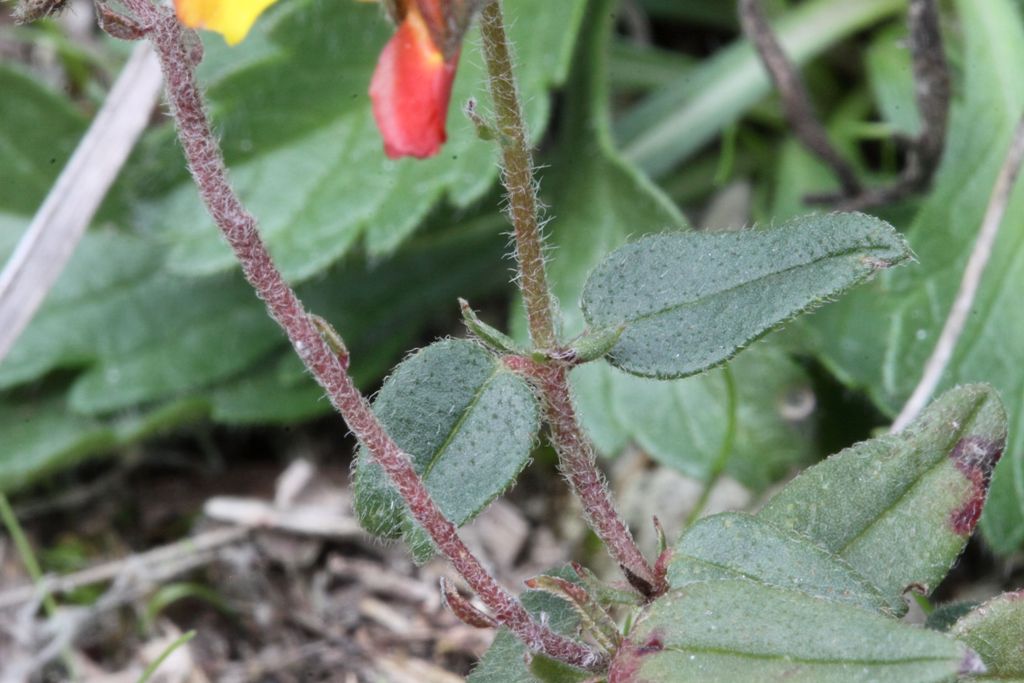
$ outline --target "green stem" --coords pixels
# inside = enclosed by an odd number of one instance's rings
[[[539,223],[533,160],[527,141],[522,111],[505,28],[500,0],[496,0],[485,7],[481,17],[481,31],[492,99],[501,146],[504,181],[508,196],[508,212],[514,228],[516,256],[531,338],[535,347],[549,349],[557,346],[552,299],[547,281],[543,249],[543,240]]]
[[[165,648],[157,658],[147,666],[138,680],[138,683],[147,683],[153,675],[163,663],[172,653],[192,640],[196,634],[196,631],[192,630],[183,634],[177,638]]]
[[[25,568],[37,590],[42,591],[42,606],[48,617],[53,618],[57,611],[57,604],[52,595],[43,588],[43,574],[35,554],[5,494],[0,493],[0,519],[14,543],[20,558]],[[66,648],[61,654],[61,660],[71,681],[77,679],[74,662]]]
[[[0,517],[15,546],[21,560],[30,578],[37,587],[41,585],[43,577],[43,573],[33,550],[20,524],[17,519],[6,495],[0,493]],[[57,612],[57,605],[51,594],[45,592],[42,603],[47,615],[52,617]]]
[[[730,367],[727,365],[722,368],[726,391],[726,405],[727,415],[726,430],[718,453],[711,466],[708,478],[704,485],[701,495],[687,517],[684,528],[688,528],[694,524],[701,515],[705,508],[713,490],[723,474],[734,449],[738,418],[738,399],[735,381]]]
[[[482,41],[499,135],[504,172],[503,180],[508,193],[509,211],[514,230],[520,287],[523,293],[530,333],[535,349],[556,350],[559,341],[555,332],[553,302],[547,280],[543,255],[543,240],[537,214],[536,183],[533,174],[533,161],[528,147],[500,0],[495,0],[484,7],[481,20]],[[546,419],[550,428],[551,440],[558,454],[560,467],[583,506],[587,521],[604,543],[632,585],[647,598],[660,594],[667,587],[644,557],[615,506],[605,481],[597,466],[593,445],[580,426],[572,400],[568,379],[569,365],[552,360],[536,365],[520,355],[506,359],[535,380],[544,398]],[[591,10],[599,17],[605,10],[604,3],[595,3],[598,8]]]

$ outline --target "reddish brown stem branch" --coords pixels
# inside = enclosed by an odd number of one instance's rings
[[[910,49],[915,83],[915,95],[921,121],[920,133],[909,142],[906,165],[898,178],[891,185],[866,189],[857,196],[841,199],[836,206],[837,210],[860,211],[895,202],[927,189],[939,164],[945,143],[951,97],[950,75],[941,33],[939,11],[936,0],[911,0],[908,9],[908,25]]]
[[[504,24],[501,1],[497,0],[484,7],[481,18],[481,30],[497,127],[501,140],[503,179],[508,198],[508,213],[514,229],[516,257],[519,267],[520,287],[523,295],[532,341],[536,347],[553,348],[557,342],[552,299],[547,281],[543,249],[543,239],[539,223],[533,160],[526,138],[526,132]]]
[[[617,512],[611,499],[606,483],[597,466],[593,446],[581,429],[572,401],[567,377],[569,369],[568,364],[556,362],[537,363],[519,356],[508,356],[505,361],[510,367],[532,379],[538,386],[544,398],[546,419],[550,427],[552,441],[560,457],[561,467],[582,502],[588,523],[600,536],[632,585],[646,597],[655,597],[668,589],[663,576],[657,576],[637,546],[627,526]]]
[[[911,0],[908,9],[908,24],[910,47],[915,84],[915,95],[921,119],[921,130],[910,151],[907,174],[917,179],[917,189],[924,189],[930,180],[942,155],[945,142],[952,91],[950,74],[941,32],[938,0]]]
[[[890,185],[865,188],[857,179],[853,169],[832,145],[815,112],[805,85],[796,69],[784,53],[762,10],[759,0],[739,0],[739,16],[744,32],[756,48],[764,66],[779,91],[787,121],[802,144],[832,168],[841,185],[841,192],[808,196],[807,201],[816,204],[832,204],[841,211],[861,211],[901,200],[927,188],[938,165],[944,147],[951,95],[950,75],[942,38],[937,0],[910,0],[908,8],[908,26],[917,104],[921,117],[920,134],[908,142],[906,165],[899,177]]]
[[[482,10],[481,33],[497,127],[500,135],[505,187],[508,194],[509,216],[514,228],[519,284],[523,295],[531,337],[535,346],[550,352],[555,351],[558,343],[554,321],[553,300],[548,287],[543,254],[543,237],[539,223],[533,162],[527,140],[500,0],[494,0]],[[637,546],[627,526],[616,511],[606,484],[597,466],[592,444],[580,428],[570,396],[567,365],[554,362],[548,366],[537,366],[537,379],[545,399],[547,419],[551,427],[552,440],[559,457],[561,467],[583,505],[588,521],[635,587],[648,597],[661,591],[661,583]]]
[[[758,0],[739,0],[739,18],[743,31],[756,49],[766,70],[779,92],[785,116],[797,137],[804,146],[831,167],[839,180],[845,194],[852,196],[860,193],[861,185],[854,170],[832,145],[823,126],[818,118],[803,80],[784,52],[769,23]]]
[[[533,620],[521,603],[500,586],[459,538],[456,528],[439,509],[411,464],[411,459],[389,437],[335,354],[319,333],[316,324],[276,268],[258,232],[255,218],[246,210],[229,184],[220,146],[212,133],[184,42],[183,29],[172,14],[143,0],[127,0],[127,4],[147,30],[147,35],[155,46],[164,72],[167,95],[183,149],[203,201],[238,258],[244,274],[287,335],[298,355],[325,391],[350,428],[383,467],[416,520],[494,614],[494,618],[522,639],[532,650],[543,652],[560,660],[588,668],[602,663],[599,656],[584,645],[559,635]]]

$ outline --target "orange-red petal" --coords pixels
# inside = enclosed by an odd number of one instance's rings
[[[370,93],[374,116],[383,139],[385,152],[390,159],[408,156],[423,158],[432,156],[438,152],[446,139],[445,124],[458,58],[457,53],[451,60],[446,60],[431,38],[430,33],[419,11],[412,6],[381,54],[371,82]]]

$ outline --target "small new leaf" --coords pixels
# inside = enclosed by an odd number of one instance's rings
[[[604,357],[615,347],[625,330],[625,324],[611,327],[589,331],[572,344],[570,350],[572,356],[576,362],[583,363],[594,361]]]
[[[469,98],[464,107],[464,112],[474,126],[479,139],[486,141],[496,140],[499,135],[492,124],[485,120],[477,111],[477,104],[475,98]]]
[[[469,331],[491,349],[499,352],[520,355],[524,353],[512,338],[481,320],[465,299],[459,298],[459,303],[464,323]]]
[[[594,674],[569,668],[565,665],[538,654],[531,654],[524,643],[507,630],[502,629],[469,677],[467,683],[557,683],[592,680]],[[520,597],[524,607],[536,618],[542,620],[556,632],[572,636],[578,632],[579,620],[577,613],[568,602],[545,591],[527,590]],[[571,580],[573,573],[565,567],[547,573]]]
[[[804,217],[773,229],[718,233],[680,232],[652,235],[619,248],[598,265],[589,277],[582,295],[583,314],[595,329],[625,324],[626,329],[608,357],[613,364],[632,374],[667,379],[697,374],[729,359],[747,344],[800,313],[813,308],[874,274],[878,269],[901,263],[911,256],[910,248],[893,228],[883,221],[862,214],[848,213]]]
[[[445,602],[456,617],[465,624],[478,628],[496,628],[500,625],[490,616],[482,612],[459,594],[457,590],[446,578],[441,577],[441,589]]]
[[[622,637],[615,622],[599,603],[593,598],[585,587],[562,577],[546,575],[542,575],[526,581],[526,585],[531,589],[544,591],[561,598],[570,604],[580,618],[584,631],[591,635],[600,648],[609,654],[614,652],[620,644]]]

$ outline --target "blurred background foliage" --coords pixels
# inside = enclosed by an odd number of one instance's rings
[[[273,255],[312,311],[330,320],[348,340],[359,384],[372,391],[403,354],[439,335],[459,334],[457,296],[465,297],[492,322],[523,332],[511,276],[492,144],[478,139],[459,109],[470,96],[489,108],[476,38],[467,40],[449,116],[449,142],[439,156],[426,162],[385,160],[365,95],[375,59],[390,30],[376,6],[342,0],[289,0],[276,6],[239,48],[205,35],[206,56],[199,70],[237,187],[260,221]],[[0,491],[18,490],[94,456],[114,456],[143,439],[217,426],[294,425],[331,411],[243,280],[190,183],[168,122],[160,116],[142,141],[44,308],[0,367]],[[944,158],[931,191],[874,211],[907,235],[919,262],[889,273],[741,354],[727,369],[672,383],[636,379],[599,362],[577,370],[574,379],[586,427],[609,459],[634,443],[660,463],[702,481],[715,476],[723,443],[732,444],[725,472],[755,493],[886,423],[913,390],[948,311],[1014,125],[1024,108],[1024,25],[1017,0],[945,2],[943,28],[954,73],[955,100]],[[837,186],[831,176],[794,141],[753,51],[739,35],[733,3],[695,0],[627,0],[610,51],[571,63],[586,0],[506,0],[532,136],[539,149],[552,275],[569,337],[583,329],[576,303],[585,275],[601,256],[632,236],[674,228],[725,230],[779,221],[814,210],[803,196]],[[872,184],[895,179],[903,162],[898,136],[914,133],[917,123],[902,0],[766,2],[788,51],[802,68],[834,142]],[[0,66],[0,257],[6,259],[77,142],[125,53],[124,44],[74,45],[53,21],[30,27],[1,26],[7,44],[46,44],[54,58],[46,74],[8,58]],[[992,548],[1007,554],[1024,542],[1024,367],[1024,319],[1013,299],[1024,284],[1024,191],[1016,191],[976,305],[940,390],[961,382],[988,381],[1000,390],[1011,417],[1010,446],[997,471],[982,527]],[[726,439],[733,411],[736,433]]]

